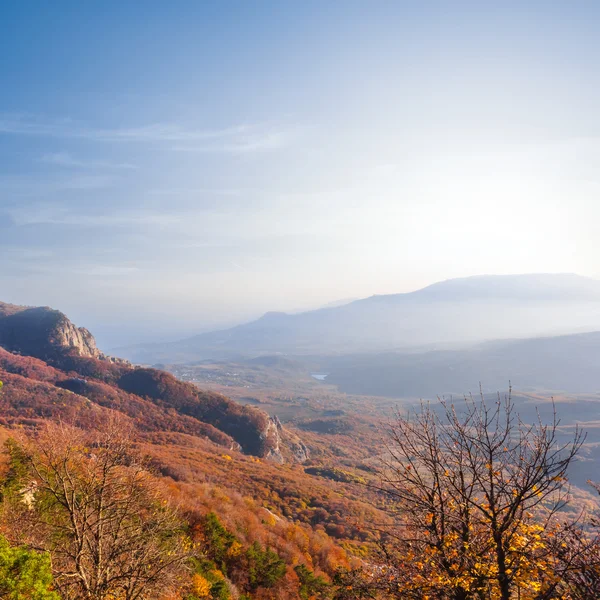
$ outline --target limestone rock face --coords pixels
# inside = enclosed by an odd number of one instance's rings
[[[260,438],[264,441],[264,446],[268,449],[265,456],[269,460],[280,463],[284,463],[285,459],[281,451],[281,438],[278,426],[278,420],[269,417],[266,427],[260,434]]]
[[[310,457],[310,450],[298,436],[288,436],[288,446],[292,454],[294,462],[303,463],[307,461]]]
[[[46,360],[59,358],[66,354],[74,354],[81,357],[95,358],[102,360],[111,360],[98,350],[94,337],[87,329],[76,327],[62,312],[46,307],[27,307],[0,303],[0,345],[7,350]]]
[[[283,463],[287,462],[302,463],[306,462],[310,456],[310,450],[304,443],[301,438],[284,427],[278,417],[271,417],[261,437],[270,441],[270,448],[266,456],[266,458],[275,462]]]
[[[77,328],[66,317],[58,322],[50,341],[52,345],[74,351],[80,356],[98,358],[102,355],[97,348],[95,340],[91,333],[85,328]]]

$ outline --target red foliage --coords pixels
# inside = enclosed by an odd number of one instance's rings
[[[193,417],[203,422],[210,424],[229,435],[238,442],[245,452],[264,457],[271,448],[271,439],[264,435],[269,419],[267,415],[258,409],[238,404],[224,396],[213,392],[201,391],[192,384],[182,382],[167,372],[146,368],[136,368],[123,374],[118,382],[120,388],[132,393],[152,400],[165,408],[174,408],[178,413]]]

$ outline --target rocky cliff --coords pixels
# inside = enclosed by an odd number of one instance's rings
[[[0,303],[0,345],[7,350],[46,360],[53,360],[66,354],[74,354],[78,356],[107,360],[111,360],[97,349],[93,335],[86,329],[76,327],[62,312],[46,307],[27,307]]]

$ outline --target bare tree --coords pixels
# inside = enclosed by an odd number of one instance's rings
[[[588,519],[582,519],[577,523],[569,524],[564,528],[562,536],[556,538],[552,543],[553,551],[559,562],[564,586],[568,591],[570,600],[597,600],[600,596],[600,520],[597,514]],[[595,490],[600,494],[600,485],[591,483]]]
[[[184,566],[187,555],[187,544],[177,512],[161,497],[156,482],[133,447],[129,433],[122,424],[113,422],[101,430],[90,433],[65,425],[48,424],[33,438],[9,444],[11,467],[7,487],[12,490],[11,510],[16,526],[12,530],[31,545],[50,552],[56,585],[64,599],[104,600],[110,598],[137,600],[154,597],[157,589],[166,590]]]
[[[390,430],[390,441],[382,475],[382,485],[398,514],[398,524],[394,581],[401,598],[420,598],[425,596],[458,600],[497,598],[507,600],[517,597],[539,599],[556,597],[560,583],[555,557],[547,541],[559,531],[557,515],[568,499],[567,470],[585,439],[578,429],[568,441],[560,442],[559,423],[555,411],[551,423],[525,424],[518,418],[510,392],[507,397],[488,404],[482,395],[477,399],[468,396],[460,406],[441,401],[438,411],[423,403],[419,411],[409,416],[398,415]]]
[[[597,600],[600,596],[600,539],[597,533],[587,527],[576,524],[569,524],[564,527],[561,535],[550,541],[550,545],[557,562],[557,569],[560,573],[564,596],[571,600]]]

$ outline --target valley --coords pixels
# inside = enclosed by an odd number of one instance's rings
[[[416,357],[412,355],[355,357],[322,358],[320,363],[316,359],[268,357],[235,363],[204,363],[200,365],[167,365],[166,369],[178,377],[182,377],[200,387],[223,393],[241,403],[259,407],[273,417],[277,417],[287,427],[293,427],[320,449],[319,459],[326,460],[338,459],[349,468],[353,460],[372,461],[385,444],[385,430],[397,411],[406,412],[417,408],[421,400],[436,404],[438,395],[432,391],[437,384],[443,391],[439,395],[460,407],[464,394],[480,395],[479,382],[474,380],[471,388],[465,383],[465,392],[458,393],[431,378],[440,374],[439,361],[419,355],[420,369],[415,368]],[[586,378],[580,379],[569,372],[567,356],[581,364],[586,363],[573,353],[572,344],[566,344],[565,356],[557,352],[547,366],[555,370],[548,380],[571,377],[578,384],[569,388],[576,391],[532,385],[513,388],[513,396],[520,418],[527,422],[535,422],[539,417],[547,423],[555,409],[561,420],[561,427],[567,437],[577,425],[585,430],[587,437],[581,456],[581,464],[576,463],[573,468],[571,480],[585,492],[590,475],[590,466],[600,470],[600,392],[584,391]],[[327,377],[323,382],[311,377],[314,364],[328,364],[333,374],[350,372],[357,378],[363,375],[358,365],[365,366],[365,373],[371,376],[371,369],[379,368],[398,377],[396,390],[401,390],[407,373],[413,377],[411,385],[427,392],[420,396],[416,392],[405,395],[364,395],[343,391]],[[498,393],[502,396],[508,393],[508,381],[500,381],[499,372],[506,366],[501,363],[495,364],[497,387],[482,384],[487,403],[494,403]],[[475,365],[467,364],[464,370],[473,373],[486,370],[483,366],[485,356]],[[376,392],[381,389],[382,382],[366,379],[361,385]],[[596,382],[598,371],[592,363],[586,375],[588,381]],[[515,353],[513,367],[524,357]],[[462,352],[452,360],[465,361]],[[552,338],[542,343],[551,345],[557,342]],[[480,350],[471,350],[469,356],[481,354]],[[345,370],[336,371],[336,364],[344,365]],[[531,354],[532,358],[541,362],[538,354]],[[529,365],[521,363],[521,369],[525,372]],[[448,352],[445,358],[453,357],[453,352]],[[592,500],[592,494],[583,493]]]

